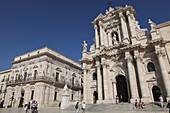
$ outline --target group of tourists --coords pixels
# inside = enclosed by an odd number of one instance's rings
[[[33,102],[32,103],[28,102],[28,104],[25,104],[24,109],[26,112],[26,113],[30,113],[30,109],[32,112],[33,113],[38,113],[38,105],[37,101],[33,100]]]
[[[140,100],[139,103],[136,98],[135,102],[135,106],[136,110],[137,108],[141,109],[144,109],[146,105],[144,104],[145,103]]]
[[[80,107],[79,102],[77,102],[76,106],[75,104],[76,113],[79,113]],[[84,101],[81,107],[82,111],[82,113],[85,113],[86,105]]]
[[[123,104],[123,96],[121,94],[119,99],[119,96],[117,94],[116,99],[116,104],[120,104],[119,103]]]

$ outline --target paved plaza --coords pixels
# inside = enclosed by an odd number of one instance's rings
[[[168,113],[168,109],[166,107],[162,108],[161,108],[158,106],[154,104],[146,104],[146,108],[144,109],[135,109],[133,104],[128,104],[126,103],[122,105],[120,104],[110,104],[102,105],[104,104],[96,105],[87,105],[87,108],[86,113],[125,113],[123,112],[130,113]],[[57,106],[56,108],[54,107],[43,108],[39,108],[39,113],[76,113],[75,108],[74,106],[69,106],[69,107],[63,110],[60,110]],[[2,108],[4,109],[0,109],[0,113],[25,113],[24,109],[22,108]],[[80,110],[79,113],[82,113],[82,110]]]

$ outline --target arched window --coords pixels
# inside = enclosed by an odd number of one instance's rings
[[[97,74],[95,73],[93,73],[93,80],[97,80]]]
[[[147,65],[148,72],[150,72],[155,71],[155,67],[153,63],[149,62]]]

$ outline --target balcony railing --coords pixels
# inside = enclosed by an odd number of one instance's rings
[[[25,79],[11,80],[5,83],[8,85],[16,84],[21,83],[22,84],[23,83],[32,82],[36,82],[40,81],[53,83],[54,85],[54,83],[67,84],[71,86],[75,86],[78,87],[82,88],[81,84],[77,83],[73,83],[75,84],[73,85],[72,82],[69,82],[64,79],[61,79],[57,80],[54,78],[43,76],[37,76],[39,77],[34,78],[36,77],[28,77]]]

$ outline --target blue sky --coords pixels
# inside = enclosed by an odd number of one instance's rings
[[[82,46],[83,40],[86,40],[89,48],[93,43],[94,31],[93,26],[91,23],[100,13],[104,14],[106,9],[108,9],[107,3],[109,0],[0,0],[0,71],[6,70],[11,68],[11,63],[14,59],[14,57],[43,47],[48,46],[53,49],[77,61],[81,58]],[[111,0],[113,2],[112,7],[116,6],[120,6],[131,5],[135,8],[138,20],[142,28],[148,28],[149,30],[148,20],[150,17],[155,24],[159,24],[170,20],[170,14],[169,16],[170,6],[170,0]]]

